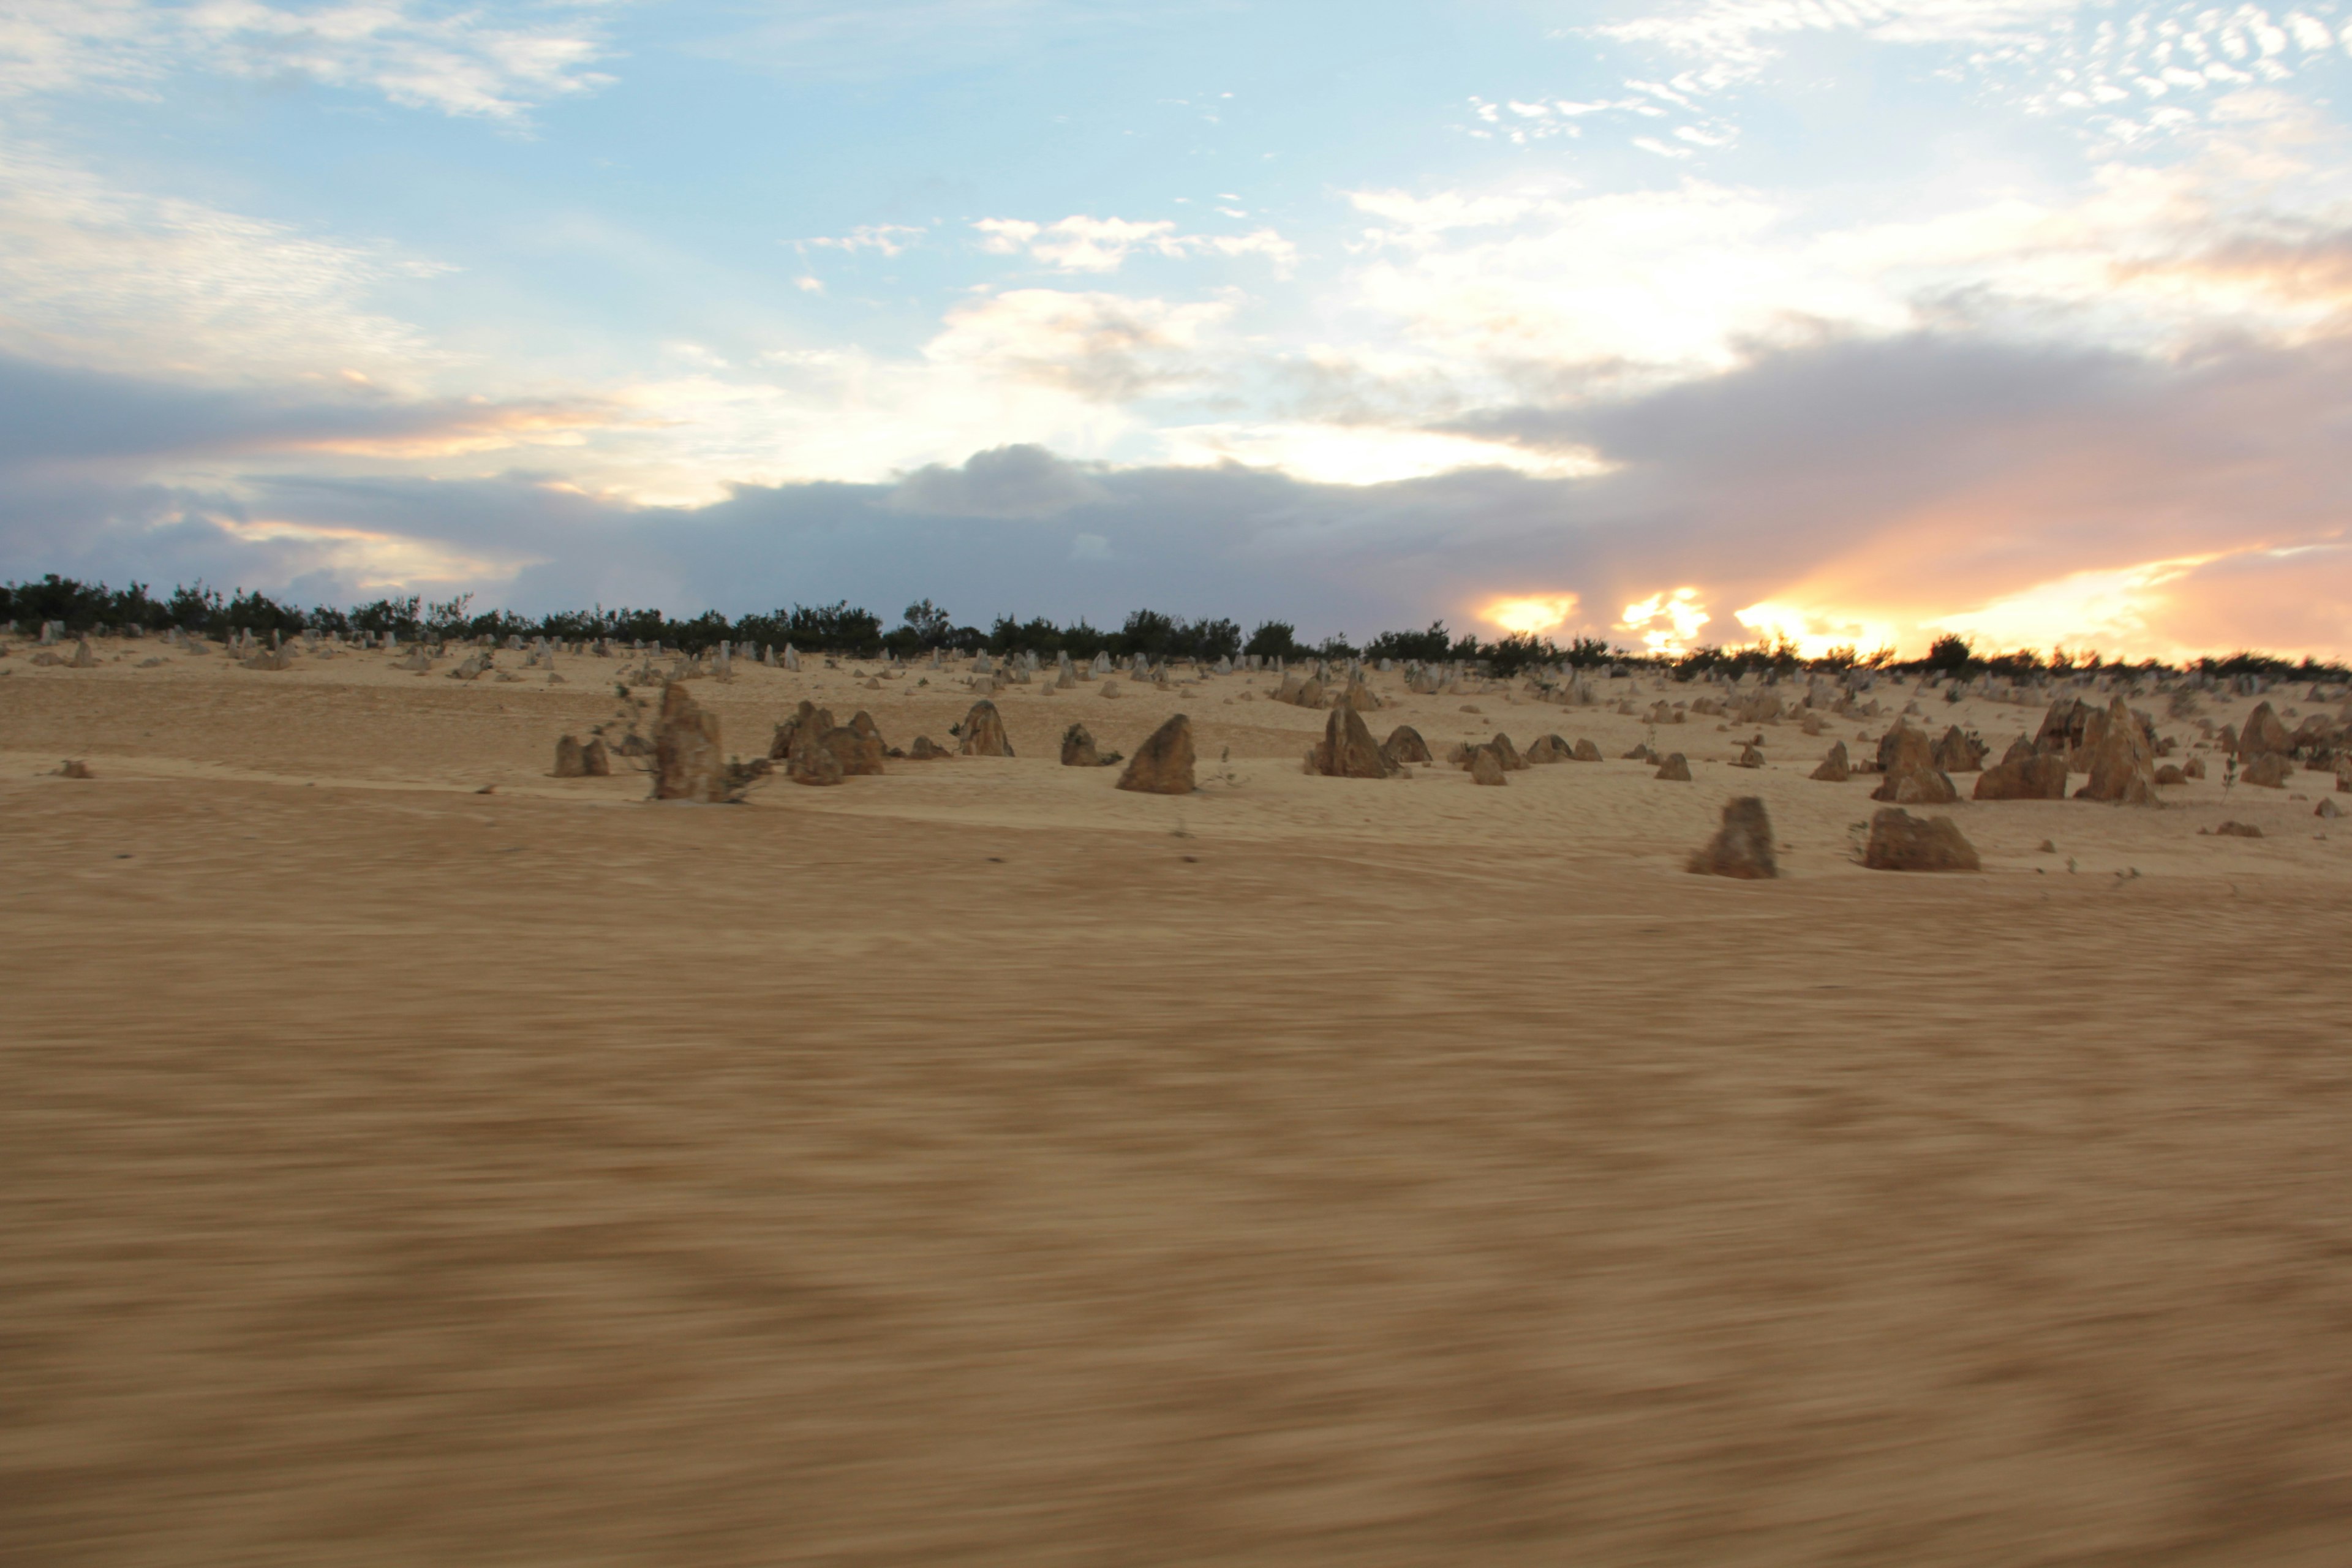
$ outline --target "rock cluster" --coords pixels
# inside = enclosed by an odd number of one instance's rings
[[[1360,713],[1344,704],[1331,710],[1323,739],[1307,754],[1306,771],[1322,776],[1379,779],[1390,777],[1401,769],[1374,742]]]

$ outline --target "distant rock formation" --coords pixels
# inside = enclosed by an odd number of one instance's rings
[[[1656,779],[1675,782],[1691,782],[1692,776],[1685,756],[1679,752],[1667,754],[1657,768],[1654,775]]]
[[[1832,742],[1822,761],[1810,775],[1812,780],[1827,782],[1845,782],[1851,775],[1847,749],[1843,741]]]

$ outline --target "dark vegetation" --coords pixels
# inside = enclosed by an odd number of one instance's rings
[[[656,609],[593,607],[530,617],[508,610],[474,611],[471,595],[436,602],[413,595],[348,607],[300,607],[239,586],[226,595],[200,582],[157,596],[144,583],[116,589],[52,574],[32,582],[0,584],[0,619],[28,627],[55,619],[75,633],[100,626],[206,635],[390,632],[405,640],[546,636],[551,639],[656,643],[698,652],[722,641],[865,655],[1034,651],[1042,656],[1214,659],[1226,656],[1485,662],[1498,676],[1542,667],[1644,666],[1687,680],[1707,672],[1835,673],[1857,668],[1916,676],[2028,678],[2097,670],[2110,666],[2094,650],[1979,652],[1955,634],[1940,637],[1918,659],[1896,660],[1891,648],[1864,655],[1850,646],[1806,658],[1786,639],[1736,647],[1706,647],[1671,657],[1638,653],[1585,636],[1563,645],[1528,633],[1482,642],[1474,633],[1453,634],[1441,620],[1420,631],[1383,631],[1360,645],[1340,635],[1302,642],[1294,624],[1267,620],[1244,636],[1233,619],[1192,619],[1148,609],[1135,610],[1118,629],[999,615],[986,629],[961,624],[928,598],[907,607],[895,627],[871,611],[846,604],[790,606],[731,620],[713,610],[682,621]],[[2242,652],[2195,660],[2188,668],[2213,675],[2352,680],[2352,668]]]

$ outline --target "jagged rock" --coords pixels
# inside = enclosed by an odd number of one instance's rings
[[[1062,766],[1097,767],[1110,765],[1119,759],[1116,752],[1107,758],[1098,752],[1095,740],[1083,723],[1072,723],[1062,739],[1060,758]]]
[[[1933,749],[1933,762],[1937,768],[1948,773],[1979,771],[1990,750],[1979,738],[1954,725],[1937,742]]]
[[[795,728],[785,761],[786,778],[795,784],[817,787],[841,784],[845,776],[840,756],[813,724]]]
[[[1840,741],[1832,743],[1822,761],[1809,777],[1814,780],[1827,782],[1845,782],[1851,775],[1848,754],[1844,742]]]
[[[2270,703],[2265,700],[2252,711],[2239,730],[2236,739],[2237,749],[2242,757],[2249,758],[2268,754],[2290,754],[2294,749],[2294,742]]]
[[[2072,696],[2055,699],[2033,739],[2032,748],[2038,754],[2061,754],[2068,759],[2070,769],[2082,767],[2080,754],[2087,746],[2089,727],[2099,710]]]
[[[954,753],[930,741],[928,736],[918,735],[908,749],[908,759],[914,761],[943,760],[952,757]]]
[[[1323,705],[1325,695],[1325,687],[1320,679],[1309,676],[1300,683],[1292,700],[1298,707],[1319,708]],[[1289,685],[1286,678],[1284,685]]]
[[[1492,745],[1481,745],[1475,752],[1469,769],[1472,784],[1484,786],[1504,786],[1507,783],[1507,771]]]
[[[865,731],[850,726],[838,726],[817,737],[819,743],[835,756],[843,776],[871,776],[883,774],[886,748],[877,731],[872,729],[870,720]]]
[[[973,704],[958,729],[961,739],[961,750],[963,755],[1013,757],[1015,753],[1005,732],[1001,715],[992,701],[984,700]]]
[[[876,746],[887,752],[887,747],[877,725],[867,711],[860,710],[853,715],[846,727],[864,737],[872,741]]]
[[[1381,746],[1381,752],[1391,764],[1399,766],[1410,763],[1430,763],[1433,758],[1423,738],[1416,729],[1408,725],[1399,725]]]
[[[1359,712],[1370,712],[1381,710],[1384,705],[1367,685],[1359,679],[1349,682],[1343,699],[1348,706]]]
[[[1879,742],[1876,752],[1877,772],[1891,774],[1930,769],[1937,767],[1933,746],[1925,734],[1899,721]]]
[[[1765,756],[1758,747],[1751,743],[1743,746],[1739,756],[1731,765],[1748,769],[1759,769],[1765,765]]]
[[[1188,795],[1195,791],[1193,740],[1188,717],[1180,712],[1167,721],[1142,743],[1116,784],[1119,790],[1177,795]]]
[[[803,733],[820,738],[837,726],[829,709],[819,708],[811,701],[804,700],[799,703],[796,712],[776,727],[768,750],[768,758],[772,761],[788,760],[795,740]]]
[[[1690,782],[1692,777],[1686,759],[1681,752],[1669,753],[1659,765],[1654,776],[1657,779],[1676,782]]]
[[[1934,768],[1887,776],[1871,798],[1903,805],[1929,805],[1950,804],[1958,800],[1958,791],[1948,775]]]
[[[576,737],[567,734],[560,738],[556,747],[552,776],[559,778],[576,778],[587,776],[583,745]]]
[[[1982,868],[1977,853],[1950,817],[1916,818],[1898,807],[1887,807],[1874,813],[1865,847],[1864,864],[1873,869],[1917,872],[1977,871]]]
[[[1517,751],[1507,736],[1498,731],[1490,743],[1506,771],[1526,771],[1529,765]]]
[[[1721,826],[1711,843],[1690,857],[1685,868],[1691,872],[1746,879],[1769,879],[1778,877],[1771,825],[1761,798],[1750,796],[1733,799],[1723,807]]]
[[[1344,704],[1332,710],[1327,721],[1325,736],[1308,754],[1309,770],[1327,777],[1386,778],[1397,772],[1399,764],[1391,762],[1374,742],[1360,713]]]
[[[697,706],[685,686],[674,682],[665,688],[655,733],[655,799],[719,803],[727,799],[719,716]]]
[[[2123,697],[2115,697],[2090,746],[2088,763],[2089,779],[2075,798],[2134,805],[2156,805],[2153,752],[2143,728],[2128,710]]]
[[[1553,764],[1570,761],[1571,753],[1568,743],[1556,734],[1546,734],[1530,744],[1524,755],[1525,761],[1531,764]]]
[[[2064,799],[2067,773],[2065,757],[2053,753],[2005,761],[1979,773],[1972,793],[1974,800]]]
[[[1604,759],[1596,743],[1589,738],[1579,738],[1571,749],[1570,759],[1579,762],[1601,762]]]
[[[2005,763],[2018,762],[2038,754],[2032,740],[2021,733],[2004,752],[2001,761]]]
[[[1639,743],[1623,754],[1623,760],[1642,762],[1654,765],[1661,760],[1658,754],[1645,743]]]
[[[602,738],[593,738],[582,748],[583,776],[596,777],[610,776],[612,772],[611,754]]]
[[[2261,752],[2252,754],[2242,768],[2239,777],[2241,783],[2264,788],[2284,788],[2294,775],[2294,766],[2291,758],[2277,752]]]
[[[244,668],[257,671],[280,672],[291,670],[295,667],[291,646],[282,646],[275,647],[263,647],[253,656],[242,661]],[[85,641],[76,659],[75,668],[84,667],[83,661],[89,651]]]

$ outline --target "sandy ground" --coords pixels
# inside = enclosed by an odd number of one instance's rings
[[[268,674],[117,644],[88,672],[0,664],[0,950],[8,960],[0,1138],[0,1560],[44,1564],[2342,1563],[2352,1510],[2351,826],[2313,818],[2324,774],[2275,792],[2192,784],[2155,812],[2064,801],[1950,807],[1987,859],[1984,876],[1892,877],[1853,862],[1871,783],[1806,780],[1829,737],[1767,725],[1764,771],[1725,765],[1754,726],[1660,728],[1698,776],[1673,785],[1624,761],[1532,769],[1483,791],[1444,767],[1387,784],[1302,776],[1320,716],[1265,701],[1265,679],[998,696],[1020,757],[908,766],[827,791],[772,784],[739,808],[646,805],[642,778],[547,779],[554,738],[611,712],[610,664],[566,658],[562,686],[407,677],[364,655]],[[865,690],[847,668],[696,684],[747,753],[802,694],[940,741],[971,700],[945,671]],[[1184,800],[1133,796],[1053,758],[1073,716],[1125,750],[1175,710],[1196,720],[1205,788]],[[1430,737],[1591,735],[1614,758],[1644,725],[1495,695],[1413,699],[1388,713]],[[1790,875],[1744,885],[1679,869],[1733,792],[1767,799]],[[2040,710],[1925,701],[2001,747]],[[2263,826],[2262,841],[2199,836],[2226,816]]]

